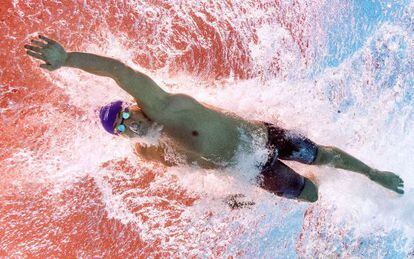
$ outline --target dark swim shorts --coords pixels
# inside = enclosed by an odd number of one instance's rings
[[[305,185],[305,181],[304,177],[297,173],[279,160],[292,160],[311,165],[316,158],[318,148],[316,144],[307,138],[294,132],[286,130],[271,124],[265,122],[268,132],[268,140],[266,146],[270,150],[267,162],[265,164],[261,169],[260,180],[260,186],[265,189],[276,194],[276,195],[288,198],[295,198],[299,196]]]

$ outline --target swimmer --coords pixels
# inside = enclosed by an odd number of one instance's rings
[[[136,104],[127,106],[123,101],[115,101],[105,106],[100,109],[100,119],[104,129],[111,134],[128,138],[144,137],[154,125],[162,125],[162,134],[174,141],[175,149],[186,158],[189,163],[194,163],[203,168],[219,168],[229,165],[233,160],[239,145],[245,145],[246,138],[242,138],[238,129],[245,129],[246,133],[253,137],[263,136],[268,152],[268,161],[259,166],[260,174],[257,180],[258,185],[264,189],[277,195],[287,198],[310,202],[318,201],[318,187],[311,179],[301,176],[280,160],[289,160],[311,165],[325,165],[362,174],[382,186],[399,194],[403,194],[403,180],[397,175],[391,172],[377,170],[368,166],[361,161],[336,147],[319,145],[304,136],[267,122],[246,120],[236,115],[199,102],[190,96],[183,94],[174,94],[166,92],[148,76],[129,67],[118,60],[93,54],[77,52],[67,52],[58,42],[40,35],[38,40],[32,39],[32,45],[25,45],[27,54],[44,62],[40,67],[52,71],[62,67],[68,67],[77,68],[96,75],[110,77],[123,89],[135,98]],[[159,161],[166,165],[175,164],[165,158],[165,149],[161,146],[147,146],[141,145],[137,149],[144,158]],[[249,205],[249,202],[240,204],[234,203],[234,198],[240,197],[236,195],[231,197],[231,202],[237,206]]]

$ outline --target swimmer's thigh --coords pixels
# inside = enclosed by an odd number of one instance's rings
[[[269,191],[279,196],[282,196],[288,198],[297,198],[301,193],[305,186],[305,178],[283,163],[277,159],[274,164],[270,166],[263,169],[261,173],[260,186],[264,189]]]
[[[305,201],[314,202],[318,200],[318,189],[316,185],[311,181],[307,178],[302,176],[289,167],[280,161],[278,159],[273,165],[263,170],[260,175],[261,179],[260,179],[259,183],[262,188],[279,196],[292,199],[296,199]]]
[[[278,158],[284,160],[290,160],[295,161],[306,164],[313,164],[317,156],[318,152],[318,145],[309,139],[304,136],[291,131],[285,131],[283,136],[283,140],[278,150]]]

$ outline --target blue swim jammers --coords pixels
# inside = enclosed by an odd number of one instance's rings
[[[268,130],[268,138],[266,147],[269,149],[269,154],[268,159],[264,166],[261,169],[261,171],[259,183],[261,187],[277,195],[289,198],[295,198],[300,195],[305,185],[305,181],[304,177],[297,173],[279,160],[279,159],[296,161],[307,164],[312,164],[316,158],[318,149],[316,144],[307,138],[294,132],[286,130],[266,122],[264,123]]]

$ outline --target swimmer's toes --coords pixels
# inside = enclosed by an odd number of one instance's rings
[[[399,177],[397,175],[397,177],[393,179],[393,181],[394,183],[399,185],[402,184],[403,184],[403,180]]]
[[[404,192],[403,187],[401,186],[399,186],[395,188],[395,191],[400,194],[403,194]]]

